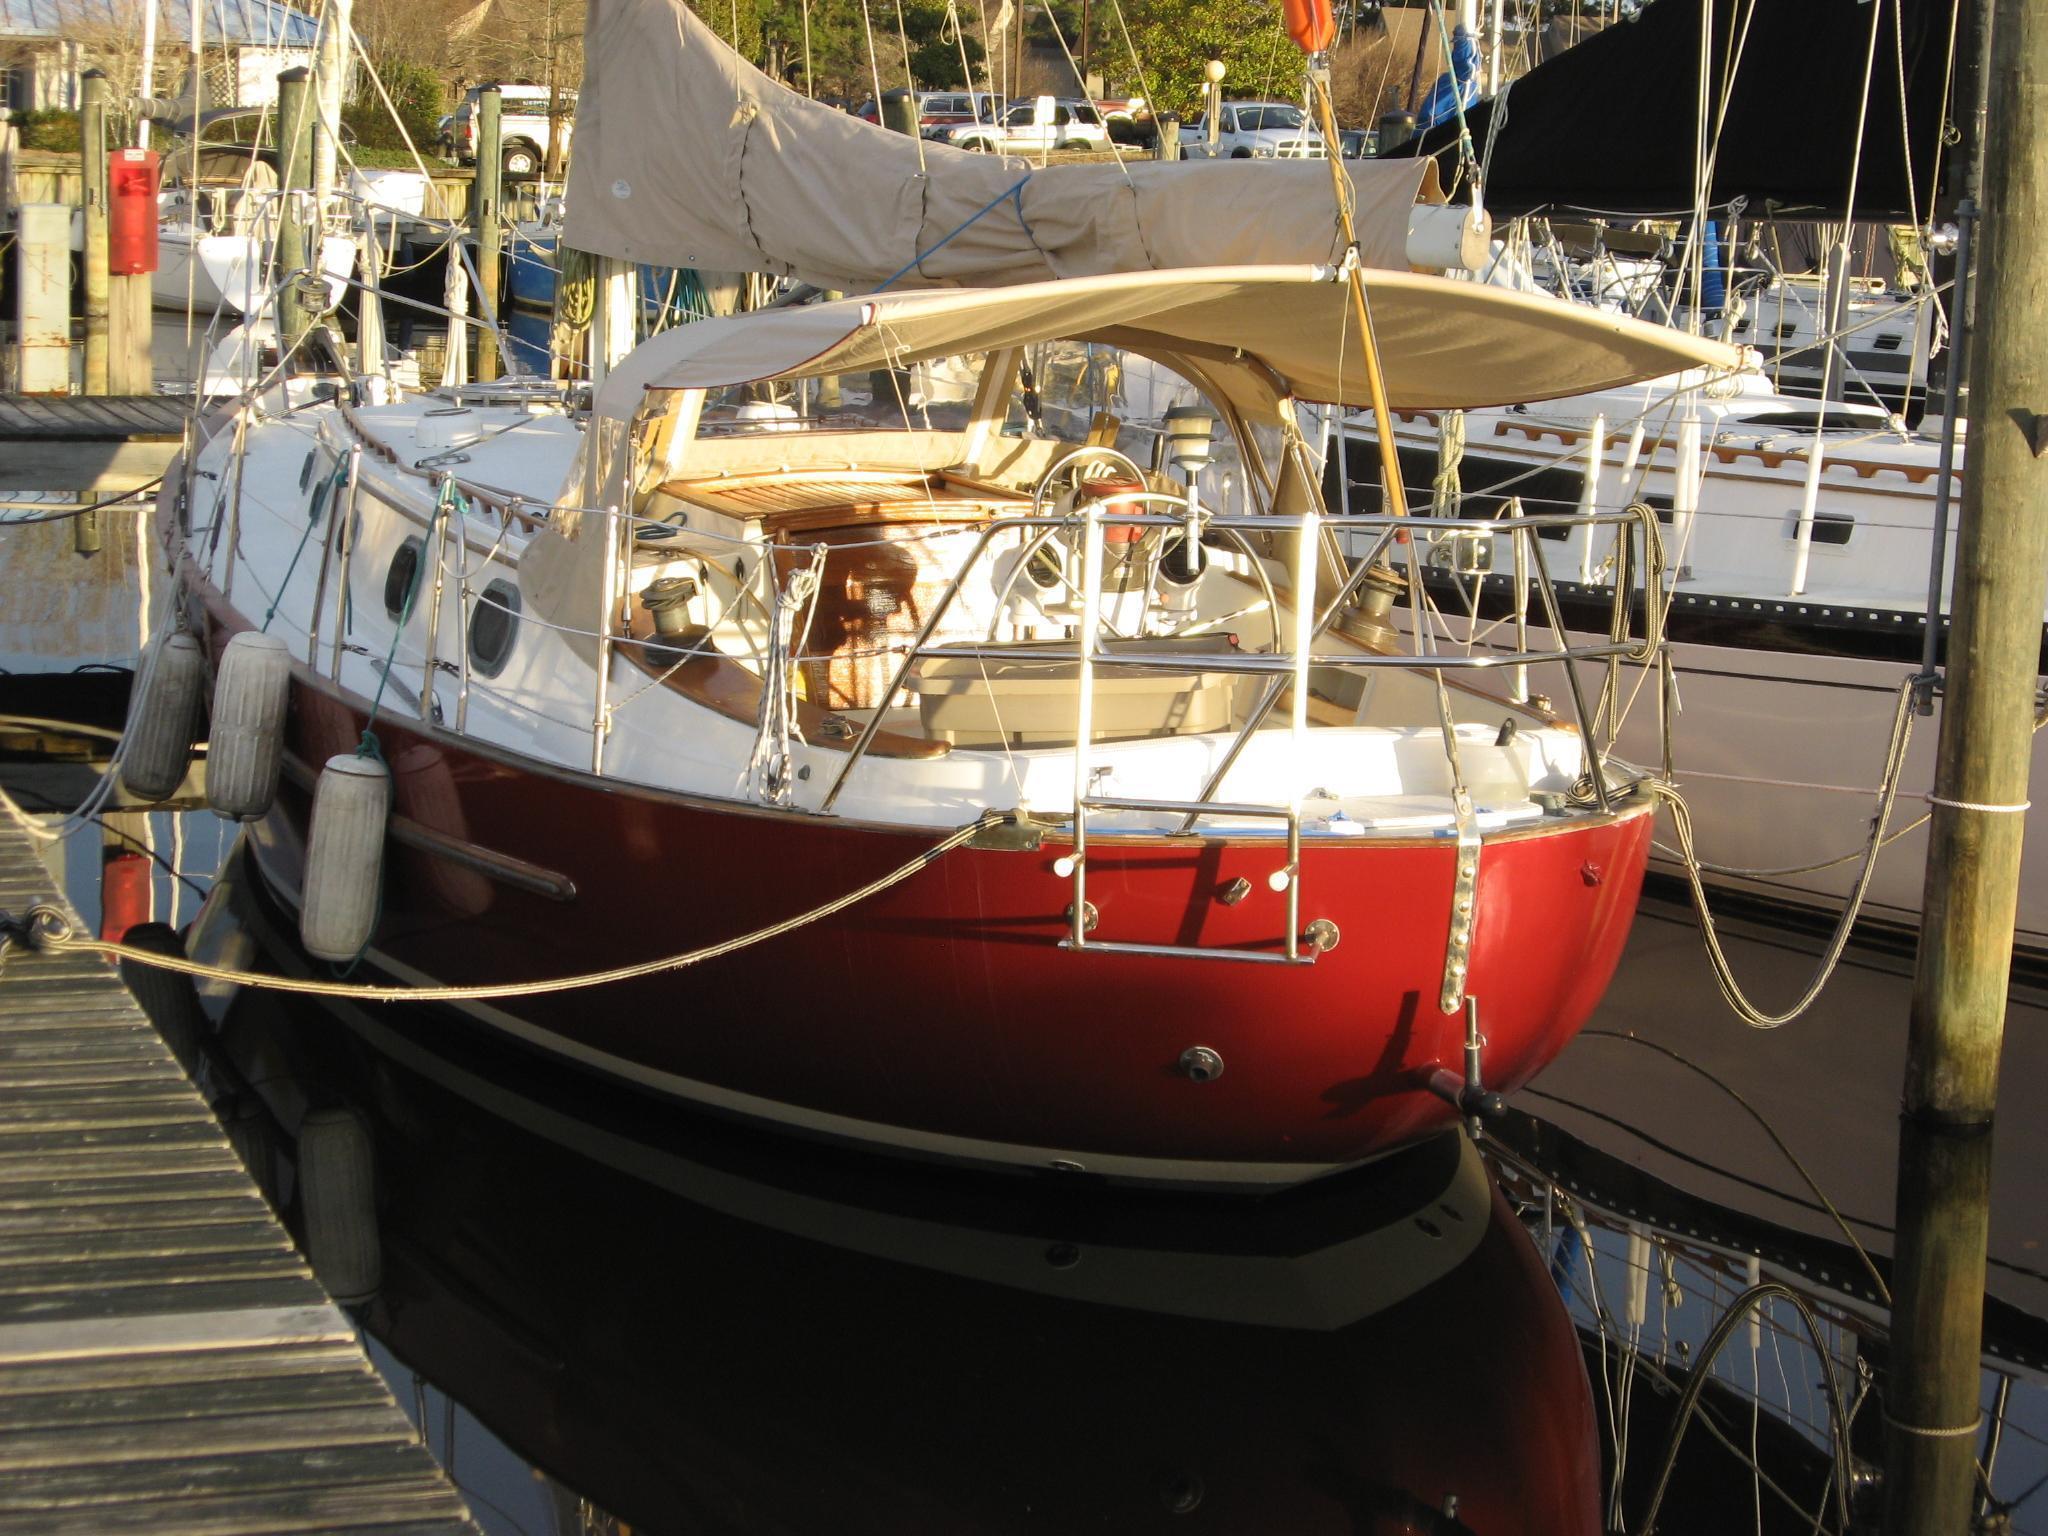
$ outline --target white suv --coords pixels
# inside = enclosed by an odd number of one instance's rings
[[[1111,140],[1096,104],[1086,100],[1042,96],[1013,104],[996,123],[967,123],[943,133],[944,141],[965,149],[985,151],[1032,151],[1057,148],[1107,149]]]
[[[1218,137],[1213,150],[1208,142],[1205,118],[1198,116],[1180,130],[1185,158],[1323,158],[1328,154],[1324,141],[1298,104],[1280,102],[1223,102],[1218,115]]]

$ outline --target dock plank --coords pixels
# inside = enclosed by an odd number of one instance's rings
[[[0,396],[0,440],[56,437],[99,442],[135,439],[175,439],[181,436],[190,403],[163,396],[44,397]]]
[[[244,1169],[211,1111],[110,968],[93,959],[13,951],[0,955],[0,1536],[173,1532],[186,1536],[253,1536],[360,1531],[386,1536],[475,1536],[468,1510],[368,1361],[351,1321],[332,1304]],[[0,443],[13,436],[179,429],[161,402],[0,401]],[[0,805],[0,907],[14,912],[58,897],[28,838]]]

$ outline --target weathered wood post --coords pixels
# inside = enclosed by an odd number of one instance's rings
[[[1155,124],[1157,133],[1156,156],[1161,161],[1177,161],[1181,159],[1180,120],[1178,114],[1165,112],[1155,115]]]
[[[481,310],[487,321],[499,320],[501,283],[503,147],[502,143],[502,94],[495,85],[481,91],[476,108],[478,143],[471,223],[477,240],[477,277]],[[484,381],[500,375],[498,351],[486,336],[477,347],[475,377]]]
[[[276,269],[271,281],[280,283],[290,274],[301,274],[320,265],[321,226],[309,195],[312,168],[315,103],[308,68],[297,67],[282,72],[278,77],[278,118],[281,204]],[[291,281],[280,290],[275,308],[281,345],[288,352],[298,346],[313,323],[314,314],[300,281]]]
[[[110,330],[109,229],[106,128],[108,87],[105,75],[95,68],[82,77],[81,152],[81,180],[84,234],[83,252],[84,394],[104,396],[109,392]]]
[[[914,138],[919,134],[919,113],[915,94],[907,89],[896,88],[884,91],[879,99],[878,114],[882,126]]]
[[[1979,248],[1979,316],[1969,359],[1970,460],[1959,537],[1920,942],[1914,984],[1900,1146],[1892,1371],[1886,1399],[1886,1536],[1930,1536],[1969,1529],[1973,1509],[1992,1132],[2014,926],[2048,550],[2048,330],[2038,296],[2048,289],[2048,243],[2040,238],[2048,204],[2048,164],[2030,143],[2030,127],[2048,113],[2048,19],[2031,0],[1995,0]]]
[[[16,209],[16,339],[18,350],[17,387],[25,395],[68,395],[71,386],[70,253],[71,209],[62,203],[22,204]]]

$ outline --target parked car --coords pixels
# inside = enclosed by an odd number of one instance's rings
[[[505,84],[498,87],[501,98],[501,148],[504,174],[511,179],[533,179],[540,175],[546,159],[550,136],[549,89],[544,86]],[[458,163],[474,165],[476,159],[477,139],[476,106],[485,87],[472,87],[452,117],[449,134]],[[574,91],[563,90],[563,152],[566,157],[573,128]]]
[[[1265,101],[1224,102],[1218,114],[1218,136],[1213,149],[1208,141],[1206,115],[1199,115],[1182,128],[1183,158],[1326,158],[1327,150],[1321,135],[1309,121],[1299,104]]]
[[[987,91],[930,93],[920,102],[920,135],[929,138],[938,138],[953,127],[995,124],[1002,115],[1003,105],[1001,98]]]
[[[1111,139],[1098,107],[1090,100],[1043,96],[1012,104],[997,122],[964,125],[944,131],[943,140],[964,149],[992,152],[1016,152],[1063,148],[1107,149]]]
[[[1158,129],[1147,100],[1141,96],[1117,99],[1097,98],[1095,103],[1114,143],[1149,148],[1157,143]]]
[[[918,91],[916,95],[921,137],[939,138],[943,130],[954,126],[993,123],[1002,111],[1002,99],[987,91]],[[870,97],[853,110],[853,114],[870,123],[879,121],[875,101]]]

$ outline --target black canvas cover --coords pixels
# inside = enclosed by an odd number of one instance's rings
[[[1708,201],[1719,208],[1742,197],[1749,215],[1841,216],[1848,198],[1873,22],[1877,37],[1854,201],[1855,217],[1896,222],[1929,215],[1955,0],[1650,0],[1639,12],[1535,67],[1499,99],[1482,102],[1466,114],[1477,154],[1485,157],[1493,121],[1503,119],[1485,185],[1485,204],[1500,215],[1555,207],[1639,216],[1683,214],[1693,208],[1697,105],[1703,11],[1710,31],[1709,131],[1728,91]],[[1431,131],[1406,152],[1436,154],[1446,187],[1458,169],[1457,127],[1454,122]],[[1901,61],[1907,114],[1901,121]]]

